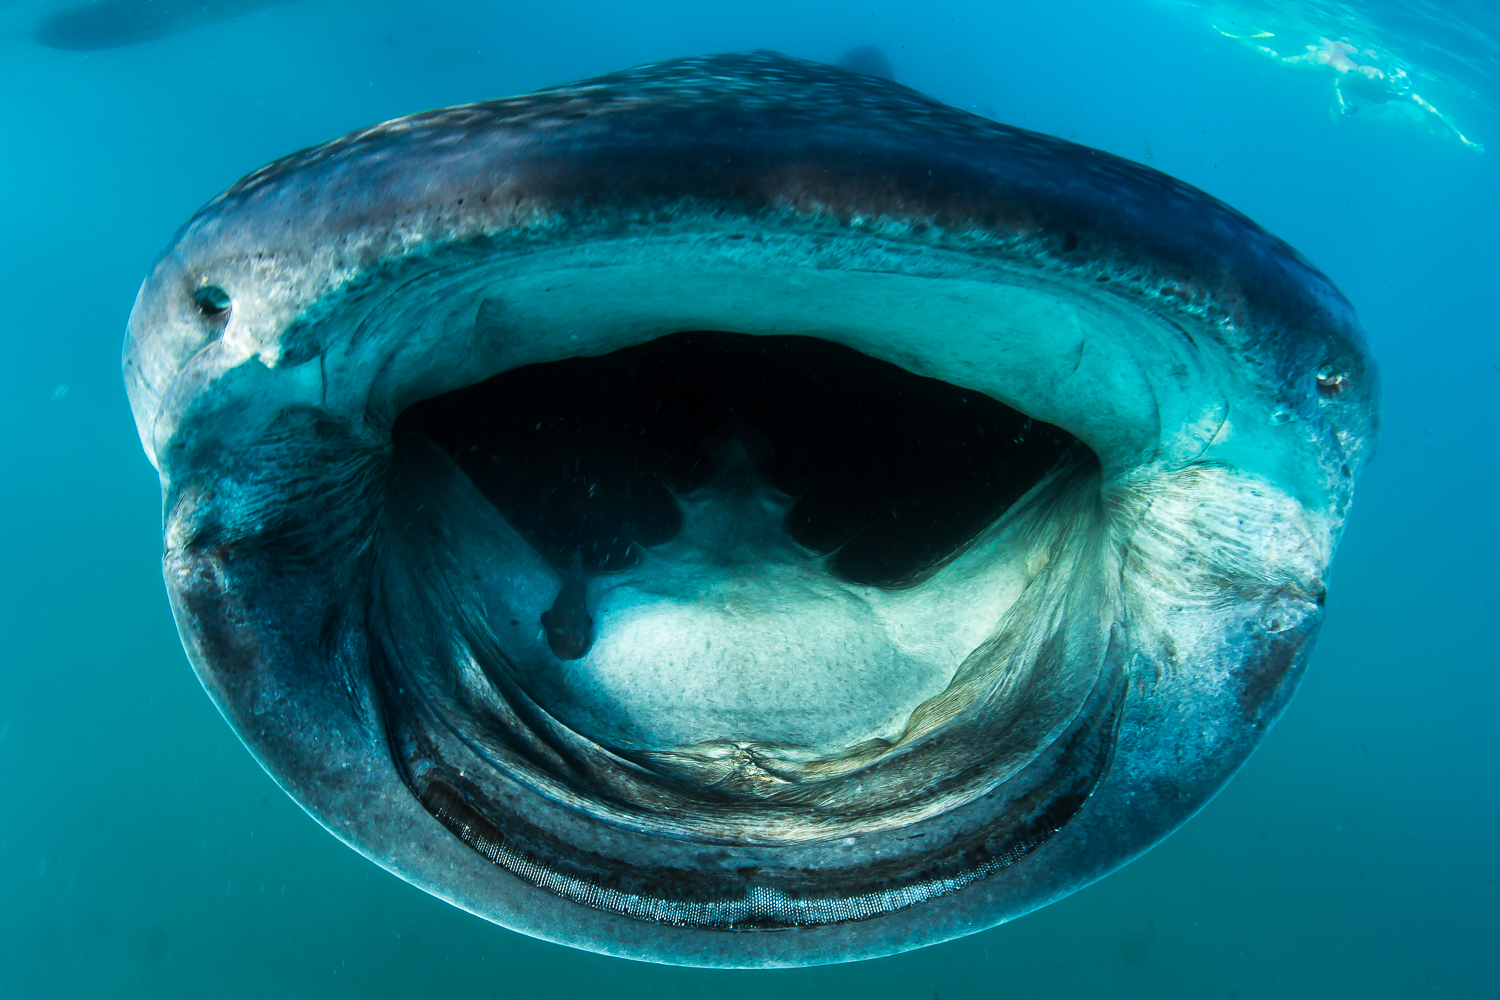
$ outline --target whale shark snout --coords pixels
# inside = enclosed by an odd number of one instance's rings
[[[1321,621],[1327,570],[1378,423],[1378,378],[1350,304],[1296,252],[1213,198],[1143,166],[953,110],[879,77],[761,53],[677,60],[525,96],[413,115],[295,154],[244,178],[185,225],[143,284],[130,320],[123,369],[142,443],[163,480],[165,581],[190,660],[231,726],[280,784],[333,834],[411,883],[511,929],[599,952],[694,966],[802,965],[879,956],[975,932],[1046,904],[1114,870],[1179,827],[1231,777],[1290,699]]]

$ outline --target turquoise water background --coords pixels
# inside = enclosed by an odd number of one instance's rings
[[[698,998],[1223,998],[1499,996],[1500,662],[1495,642],[1500,590],[1500,277],[1500,124],[1493,6],[1265,5],[1235,9],[1131,0],[1055,5],[778,2],[728,7],[680,3],[511,5],[307,0],[133,47],[87,53],[51,51],[13,33],[0,50],[0,428],[0,997],[691,997]],[[1332,578],[1327,621],[1302,692],[1245,770],[1197,819],[1141,860],[1079,894],[1009,925],[939,947],[876,962],[798,971],[712,972],[631,964],[535,942],[473,918],[389,876],[324,833],[259,770],[204,696],[180,649],[160,578],[160,497],[126,405],[118,367],[123,327],[140,280],[177,227],[219,190],[270,159],[363,125],[434,106],[495,97],[677,55],[766,47],[825,61],[866,42],[885,49],[901,81],[960,107],[1140,159],[1221,197],[1306,253],[1358,306],[1385,374],[1385,436],[1363,480]],[[1364,32],[1371,59],[1405,66],[1441,119],[1402,100],[1337,115],[1332,67],[1283,61],[1323,31]],[[1272,24],[1277,43],[1245,42]]]

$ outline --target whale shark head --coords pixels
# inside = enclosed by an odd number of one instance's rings
[[[143,285],[130,320],[123,365],[136,423],[163,485],[166,584],[189,658],[227,720],[271,775],[328,830],[388,870],[480,916],[539,937],[618,956],[699,966],[803,965],[884,955],[975,932],[1057,899],[1125,864],[1179,826],[1229,780],[1290,699],[1322,617],[1325,577],[1377,420],[1378,378],[1350,304],[1296,252],[1213,198],[1139,164],[959,112],[880,78],[760,53],[673,61],[549,91],[406,117],[282,159],[231,187],[183,227]]]

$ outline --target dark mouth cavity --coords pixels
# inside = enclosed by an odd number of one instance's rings
[[[784,526],[795,542],[829,557],[828,570],[849,583],[890,588],[910,585],[962,548],[1045,475],[1074,441],[1071,435],[971,390],[921,376],[836,343],[804,336],[757,336],[720,332],[683,332],[597,357],[580,357],[520,368],[413,406],[402,416],[447,451],[478,488],[543,557],[564,573],[578,561],[588,573],[623,570],[639,562],[640,549],[669,542],[683,526],[675,497],[707,484],[734,439],[744,442],[769,484],[795,498]]]

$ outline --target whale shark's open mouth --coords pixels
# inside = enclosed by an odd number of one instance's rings
[[[912,711],[944,691],[965,659],[991,636],[1025,582],[1037,576],[1036,558],[1016,536],[1025,517],[1000,518],[1026,494],[1051,504],[1060,486],[1035,489],[1047,474],[1096,477],[1091,456],[1071,455],[1072,437],[980,394],[906,372],[823,340],[697,332],[674,335],[607,355],[520,368],[409,409],[395,436],[423,505],[456,504],[488,528],[465,539],[493,629],[532,698],[571,728],[609,747],[653,759],[698,760],[722,791],[746,784],[758,797],[792,789],[786,779],[809,770],[788,760],[776,778],[775,757],[838,756],[874,740],[893,746]],[[455,480],[427,453],[435,441],[472,482],[427,496],[434,484]],[[472,501],[475,486],[496,513]],[[563,583],[575,561],[578,585]]]
[[[807,926],[878,914],[946,893],[1036,846],[1072,815],[1101,776],[1117,701],[1114,676],[1102,676],[1107,629],[1092,585],[1077,578],[1101,572],[1098,461],[1069,435],[978,393],[908,372],[821,339],[693,331],[603,355],[522,367],[410,408],[396,424],[390,508],[401,528],[379,539],[388,575],[378,604],[388,721],[409,786],[444,823],[498,864],[571,898],[668,924],[720,927]],[[592,840],[561,842],[529,810],[506,809],[492,774],[522,775],[549,799],[607,823],[609,853]],[[883,834],[895,845],[877,867],[832,861],[848,848],[830,839]],[[1031,773],[957,828],[952,813],[1030,769]],[[924,844],[920,820],[943,816],[942,836]],[[712,860],[682,860],[684,839]],[[534,739],[546,749],[516,753]]]
[[[716,965],[806,964],[886,954],[989,926],[1075,890],[1158,842],[1224,784],[1289,699],[1321,616],[1324,574],[1375,425],[1376,378],[1348,303],[1295,253],[1214,200],[1142,167],[961,114],[881,80],[763,54],[680,61],[517,99],[414,116],[299,154],[246,178],[188,224],[141,290],[124,359],[137,425],[164,482],[167,583],[193,664],[232,724],[276,779],[332,832],[406,879],[502,924],[581,947],[660,961]]]

